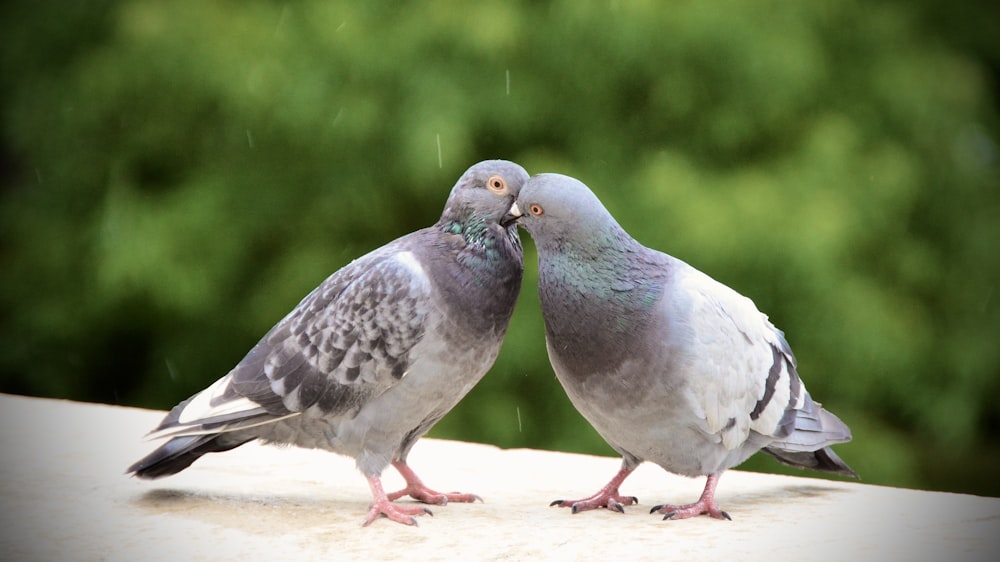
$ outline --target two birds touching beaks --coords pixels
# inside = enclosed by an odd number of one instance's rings
[[[416,524],[415,516],[431,512],[420,505],[393,503],[405,495],[428,505],[476,501],[476,494],[440,493],[425,485],[406,463],[410,448],[485,375],[498,355],[520,288],[524,262],[517,226],[530,233],[538,250],[539,292],[550,364],[573,404],[623,459],[620,471],[592,496],[552,502],[575,512],[602,507],[622,512],[638,499],[620,494],[619,486],[640,463],[648,460],[675,474],[708,477],[702,496],[692,504],[654,506],[668,520],[702,515],[730,519],[713,497],[720,474],[761,450],[786,464],[857,477],[829,446],[851,440],[849,427],[811,398],[799,377],[794,356],[784,336],[750,300],[680,260],[641,245],[620,226],[586,185],[566,175],[529,175],[519,164],[495,159],[474,164],[454,184],[439,222],[379,247],[332,274],[265,335],[229,373],[204,390],[174,407],[149,437],[170,439],[127,470],[140,478],[155,478],[177,473],[206,453],[226,451],[253,440],[328,450],[354,458],[374,497],[364,525],[382,516],[403,524]],[[390,463],[406,481],[403,489],[387,494],[379,477]]]

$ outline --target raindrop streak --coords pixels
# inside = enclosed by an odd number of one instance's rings
[[[506,95],[509,96],[510,94],[510,73],[508,68],[505,72],[506,76]]]
[[[253,137],[251,131],[247,128],[246,133],[249,148],[253,150],[254,146]]]
[[[516,407],[516,411],[518,426],[518,431],[522,433],[522,425],[519,407]]]
[[[173,364],[170,359],[165,359],[165,365],[167,369],[169,377],[172,381],[176,381],[178,378],[178,374]]]
[[[443,168],[441,146],[440,135],[439,132],[436,136],[437,152],[439,169]]]

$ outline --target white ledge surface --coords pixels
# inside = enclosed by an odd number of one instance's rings
[[[163,412],[4,395],[0,397],[0,560],[453,560],[639,559],[678,560],[851,560],[1000,560],[1000,499],[733,471],[723,476],[716,497],[734,521],[719,521],[704,517],[681,521],[663,521],[648,509],[659,502],[685,503],[697,498],[704,480],[674,476],[647,462],[626,481],[621,492],[641,499],[623,515],[603,509],[572,515],[568,510],[547,506],[552,499],[585,497],[605,483],[619,467],[619,459],[533,450],[504,450],[488,445],[424,439],[411,452],[410,464],[432,489],[478,493],[486,503],[431,506],[434,516],[422,516],[415,528],[380,519],[365,529],[360,526],[370,501],[368,487],[350,459],[326,452],[248,444],[230,452],[208,455],[177,476],[147,482],[122,475],[126,467],[156,446],[141,437],[161,419]],[[386,489],[395,489],[402,481],[391,468],[385,474]]]

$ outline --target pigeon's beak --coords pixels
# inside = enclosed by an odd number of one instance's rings
[[[501,226],[505,227],[505,228],[517,222],[517,220],[523,216],[516,202],[514,202],[506,214],[502,218],[500,222]]]

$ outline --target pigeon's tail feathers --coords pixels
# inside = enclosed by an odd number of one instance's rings
[[[230,450],[258,437],[260,432],[250,428],[276,422],[299,413],[283,411],[269,412],[260,403],[249,399],[234,391],[231,376],[226,376],[201,392],[175,406],[155,429],[147,435],[147,439],[170,439],[128,468],[127,472],[141,478],[157,478],[175,474],[185,469],[204,454]]]
[[[813,401],[808,393],[804,393],[804,403],[797,409],[788,409],[785,414],[786,418],[781,424],[783,431],[776,435],[777,439],[768,446],[789,451],[809,452],[833,445],[850,441],[852,437],[849,427],[834,414],[822,408],[821,404]]]
[[[241,395],[235,391],[232,375],[223,378],[204,390],[175,406],[155,429],[145,436],[147,440],[197,435],[214,435],[219,433],[236,431],[276,422],[300,414],[283,409],[279,400],[270,410],[259,402]]]
[[[222,433],[248,429],[277,422],[292,417],[299,415],[298,411],[279,416],[270,414],[261,408],[260,411],[246,412],[228,417],[221,417],[200,419],[193,423],[179,423],[175,421],[166,421],[144,437],[148,440],[153,440],[197,435],[210,436]]]
[[[848,442],[852,437],[849,427],[834,414],[822,408],[820,404],[813,401],[806,392],[804,405],[800,410],[788,411],[795,414],[793,430],[778,441],[772,442],[763,450],[781,462],[793,466],[840,474],[857,478],[857,474],[829,448],[831,445]]]
[[[782,463],[793,466],[838,474],[855,478],[860,478],[845,462],[828,447],[825,447],[815,451],[790,451],[771,447],[767,447],[762,450]]]
[[[231,434],[194,435],[175,437],[162,445],[146,456],[129,467],[126,472],[141,478],[154,479],[175,474],[187,468],[196,460],[206,453],[228,451],[254,439],[233,439]]]

